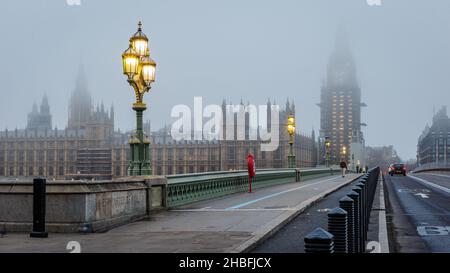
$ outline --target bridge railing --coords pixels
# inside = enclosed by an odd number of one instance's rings
[[[167,193],[167,203],[169,207],[173,207],[235,193],[248,191],[249,184],[247,171],[229,171],[225,172],[214,172],[193,174],[175,175],[166,176],[168,180]],[[330,169],[325,168],[323,169],[272,169],[257,170],[257,175],[252,181],[252,187],[256,189],[259,188],[296,181],[297,170],[300,170],[300,175],[302,181],[323,176],[331,175]]]
[[[328,229],[326,230],[320,227],[316,229],[304,238],[304,249],[306,253],[364,253],[366,250],[366,244],[368,240],[368,236],[371,212],[375,198],[377,187],[380,182],[380,169],[378,166],[354,180],[356,184],[355,183],[348,194],[343,196],[336,205],[338,206],[328,213]]]
[[[429,171],[450,171],[450,162],[435,162],[431,163],[423,164],[411,171],[414,173],[424,172]]]

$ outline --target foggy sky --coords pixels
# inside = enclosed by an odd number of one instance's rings
[[[296,102],[298,126],[304,133],[320,127],[319,108],[315,105],[320,99],[320,86],[326,75],[327,62],[334,46],[335,34],[339,24],[345,24],[355,60],[363,99],[369,106],[362,111],[362,121],[369,125],[364,130],[367,146],[394,145],[402,159],[415,158],[418,138],[427,122],[431,121],[434,108],[449,104],[450,91],[450,0],[384,0],[381,7],[369,7],[365,0],[180,0],[135,0],[121,1],[99,0],[82,0],[82,6],[68,6],[65,0],[9,0],[1,2],[0,32],[2,59],[0,70],[0,129],[25,128],[27,115],[35,101],[39,103],[44,93],[48,95],[53,117],[53,126],[62,129],[66,126],[68,100],[75,86],[76,74],[80,65],[84,65],[87,74],[89,90],[95,102],[104,102],[107,107],[114,103],[116,114],[116,127],[126,131],[135,127],[135,118],[130,106],[135,98],[122,73],[121,54],[128,46],[128,39],[136,30],[137,21],[142,20],[144,31],[150,38],[151,56],[157,63],[157,82],[153,85],[152,92],[144,97],[149,107],[146,115],[155,129],[171,122],[170,112],[174,104],[193,104],[193,96],[202,96],[207,103],[221,104],[224,98],[237,104],[241,101],[264,105],[269,97],[284,106],[287,96]]]

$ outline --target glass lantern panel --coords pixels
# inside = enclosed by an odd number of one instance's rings
[[[141,39],[137,39],[133,41],[133,49],[141,56],[145,56],[147,54],[148,42],[148,41]]]

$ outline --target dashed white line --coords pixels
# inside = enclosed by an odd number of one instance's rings
[[[442,177],[450,179],[450,176],[448,175],[439,174],[431,173],[422,173],[426,175],[431,175],[435,176]]]
[[[433,183],[421,178],[415,177],[417,176],[410,175],[410,177],[419,182],[430,186],[441,190],[445,192],[450,194],[450,189],[437,184]]]

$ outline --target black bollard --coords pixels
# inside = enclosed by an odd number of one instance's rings
[[[359,220],[360,222],[359,205],[359,195],[356,191],[351,191],[346,195],[354,201],[354,238],[353,253],[360,253],[361,248],[360,245],[361,242],[360,237],[360,225]]]
[[[364,191],[365,201],[365,217],[366,229],[368,229],[370,218],[371,208],[372,208],[370,200],[370,185],[368,181],[363,179],[356,185],[362,187]]]
[[[356,187],[360,187],[361,189],[361,193],[363,202],[361,203],[362,207],[362,216],[363,222],[362,220],[363,226],[363,238],[365,242],[367,240],[368,224],[369,213],[368,210],[368,200],[366,190],[367,192],[367,188],[366,188],[364,183],[360,182],[359,181],[356,185]]]
[[[374,193],[377,185],[373,183],[372,182],[372,181],[368,179],[368,180],[365,181],[365,184],[367,188],[368,207],[369,214],[369,218],[370,220],[370,213],[372,209],[373,201],[374,197]],[[367,221],[369,222],[369,220]]]
[[[348,253],[348,243],[347,220],[347,212],[339,207],[334,209],[328,213],[328,232],[332,234],[334,237],[333,241],[334,245],[334,253]]]
[[[305,253],[334,253],[334,250],[333,235],[321,228],[317,228],[312,232],[307,235],[304,239],[305,245]]]
[[[373,177],[371,192],[371,198],[370,203],[372,207],[374,199],[375,198],[376,190],[378,185],[380,174],[380,169],[379,167],[375,169]]]
[[[348,253],[354,253],[354,242],[355,238],[354,229],[354,200],[348,196],[344,196],[343,198],[339,200],[339,206],[347,212],[347,237]]]
[[[30,232],[30,237],[35,238],[48,238],[48,234],[46,231],[45,223],[46,209],[46,179],[42,178],[36,178],[33,182],[33,229],[31,233]]]
[[[357,186],[353,186],[352,191],[354,191],[359,194],[358,211],[358,216],[359,232],[358,236],[360,243],[359,241],[359,246],[360,248],[359,253],[363,253],[365,251],[364,246],[365,248],[365,241],[364,237],[365,229],[365,222],[363,208],[364,199],[363,198],[363,189]]]

